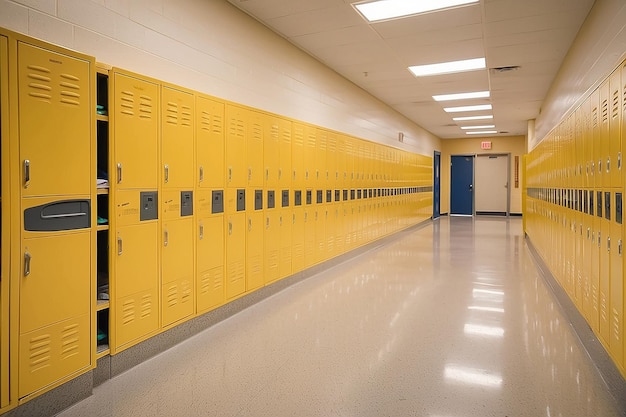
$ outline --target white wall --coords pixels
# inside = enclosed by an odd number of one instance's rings
[[[440,140],[301,51],[224,0],[0,0],[0,26],[94,56],[100,62],[126,69],[222,98],[350,134],[362,138],[431,156],[434,148],[440,148]],[[399,143],[397,137],[399,130],[405,133],[404,143]]]
[[[626,0],[596,0],[566,57],[550,89],[542,106],[540,115],[536,118],[534,140],[529,140],[529,150],[535,147],[560,121],[566,115],[577,107],[586,96],[597,87],[626,56]]]

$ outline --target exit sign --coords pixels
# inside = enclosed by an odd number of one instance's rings
[[[492,142],[490,141],[482,141],[481,144],[481,149],[486,150],[491,150],[492,148]]]

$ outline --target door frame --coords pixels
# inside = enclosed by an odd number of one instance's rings
[[[432,216],[433,220],[439,218],[441,214],[441,152],[435,150],[433,156],[433,214]],[[439,174],[437,177],[437,172]]]
[[[472,189],[474,188],[475,176],[475,162],[476,154],[463,153],[459,154],[450,154],[450,178],[449,197],[450,205],[449,216],[475,216],[475,202],[474,193],[472,190],[472,213],[469,215],[460,214],[456,214],[452,213],[452,191],[453,189],[452,184],[453,180],[452,175],[452,157],[472,157]]]
[[[506,213],[506,217],[510,217],[511,197],[511,153],[480,153],[482,154],[476,154],[475,162],[477,157],[490,157],[494,156],[496,157],[507,156],[507,196]],[[476,181],[476,177],[474,177],[474,191],[477,187]],[[475,173],[475,164],[474,166],[474,175]],[[476,211],[473,212],[476,214]]]

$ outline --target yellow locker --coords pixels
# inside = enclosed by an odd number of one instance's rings
[[[337,137],[336,168],[336,174],[337,188],[343,189],[347,187],[346,182],[347,178],[346,157],[346,136],[340,133]]]
[[[264,182],[263,174],[264,170],[264,117],[261,113],[254,111],[248,111],[248,125],[246,143],[247,178],[247,185],[251,187],[262,187]]]
[[[315,165],[316,161],[317,145],[316,129],[307,125],[301,125],[296,129],[303,129],[304,145],[304,187],[315,187],[315,175],[316,169]]]
[[[159,87],[155,81],[144,79],[139,76],[113,69],[110,77],[112,97],[109,101],[113,106],[109,113],[114,139],[114,161],[116,170],[115,175],[110,172],[110,181],[116,183],[117,188],[128,189],[156,189],[158,182],[158,129]]]
[[[90,140],[92,127],[92,105],[90,85],[91,77],[89,60],[85,57],[74,57],[51,51],[18,41],[18,80],[19,148],[22,197],[48,195],[89,194],[92,186],[90,173],[91,169],[92,141]]]
[[[245,266],[246,256],[246,217],[245,212],[239,212],[235,213],[230,213],[226,215],[226,269],[225,294],[227,300],[238,296],[244,293],[246,288],[246,270]]]
[[[611,275],[610,268],[610,222],[611,204],[610,191],[604,188],[601,192],[602,212],[603,217],[600,222],[600,261],[599,300],[600,313],[599,332],[600,340],[608,349],[610,336],[610,279]]]
[[[19,334],[19,374],[18,397],[23,397],[58,380],[63,377],[90,367],[91,359],[91,318],[90,314],[91,286],[91,264],[89,255],[80,253],[91,246],[91,232],[65,232],[65,233],[23,240],[22,253],[23,264],[20,273]]]
[[[600,156],[598,169],[601,173],[602,187],[611,187],[610,172],[610,147],[609,124],[609,109],[610,93],[608,79],[599,88],[599,110]]]
[[[312,192],[311,190],[307,190],[307,204],[304,209],[304,256],[306,269],[307,268],[314,265],[317,263],[316,254],[316,223],[315,219],[316,215],[316,210],[314,206],[308,203],[310,200]]]
[[[201,313],[221,305],[224,301],[224,226],[223,203],[223,190],[202,190],[196,192],[197,206],[198,210],[197,221],[196,262],[196,285],[197,311]]]
[[[294,189],[303,189],[306,187],[305,182],[305,135],[304,125],[297,123],[292,123],[292,172],[293,170],[292,179],[292,185]]]
[[[247,183],[247,175],[248,173],[246,159],[246,140],[248,127],[249,111],[241,107],[230,104],[226,104],[225,110],[226,128],[226,187],[245,187]]]
[[[609,155],[610,167],[606,167],[610,174],[610,187],[621,187],[624,185],[622,171],[622,154],[621,150],[622,144],[621,134],[622,114],[622,93],[621,68],[618,69],[612,73],[609,79],[608,131],[609,149]]]
[[[294,190],[294,207],[292,213],[293,222],[292,227],[292,273],[295,274],[305,269],[305,225],[304,218],[305,214],[304,201],[301,190]]]
[[[162,165],[162,185],[166,188],[192,187],[194,183],[194,134],[195,98],[192,93],[180,90],[176,87],[162,86],[161,93],[161,99],[162,107],[161,111]]]
[[[296,167],[293,163],[292,146],[292,132],[291,121],[284,119],[278,119],[280,130],[280,139],[279,162],[278,185],[279,189],[286,189],[291,187],[296,175],[295,171]]]
[[[292,262],[293,258],[292,237],[292,233],[295,219],[292,210],[289,205],[282,204],[282,206],[279,211],[279,247],[279,279],[281,279],[292,275]],[[283,193],[289,194],[289,190],[283,190]]]
[[[247,219],[246,248],[246,291],[251,291],[263,286],[264,282],[264,238],[263,189],[247,189],[247,209],[246,213]]]
[[[343,203],[337,202],[334,206],[334,238],[335,236],[334,250],[335,256],[343,254],[345,251],[345,242],[344,221],[345,223],[344,214]]]
[[[326,165],[326,179],[328,188],[335,190],[337,190],[340,188],[339,181],[339,174],[337,165],[338,141],[338,135],[333,132],[328,132],[327,146]]]
[[[594,159],[591,162],[592,183],[593,187],[590,197],[590,209],[592,218],[591,243],[592,243],[591,260],[591,295],[592,313],[590,321],[590,325],[596,334],[599,334],[600,303],[600,276],[603,272],[601,269],[600,257],[601,241],[601,210],[602,202],[597,199],[601,197],[602,178],[601,171],[598,164],[601,158],[601,150],[599,120],[599,93],[597,89],[590,95],[590,105],[591,119],[590,119],[592,147]]]
[[[9,266],[10,254],[8,249],[10,245],[9,186],[9,158],[8,123],[0,123],[0,147],[0,166],[1,172],[0,179],[1,183],[0,188],[1,193],[0,228],[2,232],[0,238],[0,276],[9,277]],[[9,394],[9,302],[9,278],[0,280],[0,409],[8,406],[10,401]],[[0,35],[0,121],[8,121],[8,41],[6,37]]]
[[[319,263],[325,260],[327,256],[326,245],[326,224],[327,210],[324,204],[319,204],[315,206],[314,216],[315,228],[315,264]]]
[[[266,284],[276,281],[279,277],[280,259],[280,250],[279,205],[280,202],[276,190],[267,190],[264,215],[265,216],[264,233],[264,249],[265,253],[264,278]]]
[[[278,177],[280,153],[281,127],[281,121],[277,116],[266,115],[264,122],[264,127],[265,131],[263,145],[264,175],[264,184],[266,188],[275,189],[278,187]]]
[[[612,193],[612,212],[610,226],[610,248],[609,308],[610,316],[609,320],[610,324],[609,351],[614,360],[620,368],[624,369],[624,343],[623,339],[624,331],[623,317],[624,302],[623,250],[622,201],[623,193],[620,189],[620,191]]]
[[[326,189],[327,181],[326,177],[327,169],[327,155],[328,133],[325,129],[318,128],[316,131],[316,147],[314,167],[314,187],[324,189]]]
[[[111,276],[113,280],[111,286],[112,324],[111,345],[112,353],[118,352],[145,338],[158,330],[160,323],[159,298],[159,272],[158,245],[159,225],[155,220],[138,224],[117,227],[115,234],[114,270]]]
[[[326,246],[326,253],[325,258],[330,259],[337,255],[336,240],[336,221],[338,213],[335,203],[331,204],[327,204],[325,211],[325,220],[326,224],[325,228]]]
[[[161,267],[162,327],[166,327],[193,314],[195,309],[194,304],[195,297],[194,292],[194,228],[193,217],[189,216],[173,220],[164,219],[162,223],[161,246]]]
[[[199,95],[196,95],[196,160],[198,177],[197,184],[203,188],[224,188],[224,164],[225,152],[224,115],[224,103],[215,99]]]

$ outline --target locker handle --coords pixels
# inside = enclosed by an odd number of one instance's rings
[[[296,170],[294,170],[293,173],[293,180],[296,180]]]
[[[607,252],[610,252],[611,246],[611,239],[609,236],[607,239]]]
[[[118,184],[122,182],[122,163],[117,163],[117,182]]]
[[[306,211],[304,214],[304,222],[306,223],[308,218],[308,214]]]
[[[232,226],[232,222],[229,222],[229,229],[228,227],[229,231],[229,235],[232,235],[232,231],[233,227]]]
[[[316,179],[320,180],[319,179],[319,170],[316,170]]]
[[[120,237],[117,238],[118,250],[118,256],[123,254],[123,245],[122,238]]]
[[[170,165],[166,164],[164,166],[164,182],[167,183],[168,183],[169,179],[169,166]]]
[[[621,256],[622,254],[622,242],[621,238],[618,242],[618,255]]]
[[[24,188],[28,187],[28,186],[30,182],[30,162],[27,158],[25,161],[24,159]]]
[[[266,168],[266,180],[270,179],[269,178],[269,170],[270,169]]]
[[[228,178],[229,182],[232,181],[232,167],[229,167],[228,170]]]
[[[252,223],[251,219],[248,219],[248,231],[251,231],[252,229]]]
[[[282,177],[282,169],[279,169],[278,174],[278,179],[280,180]]]
[[[251,181],[252,175],[252,169],[250,166],[248,169],[248,181]]]
[[[279,225],[282,226],[283,217],[282,214],[279,218]]]
[[[622,157],[621,156],[621,152],[618,152],[617,159],[617,166],[618,170],[621,170],[621,161]]]
[[[31,267],[31,260],[32,256],[27,252],[25,252],[24,255],[24,276],[28,276],[30,275]]]
[[[202,240],[203,240],[204,230],[203,224],[201,222],[199,225],[199,239]]]
[[[607,158],[606,168],[606,172],[609,173],[610,171],[610,157]]]
[[[598,160],[598,173],[601,174],[602,170],[602,160]]]
[[[590,239],[590,228],[588,228],[587,231],[587,239]]]
[[[270,224],[270,220],[268,216],[266,219],[266,229],[269,229]]]
[[[164,232],[164,246],[166,247],[168,246],[169,234],[167,229],[165,229]]]
[[[204,171],[203,166],[200,166],[199,169],[199,181],[202,182],[203,182],[204,178]]]

